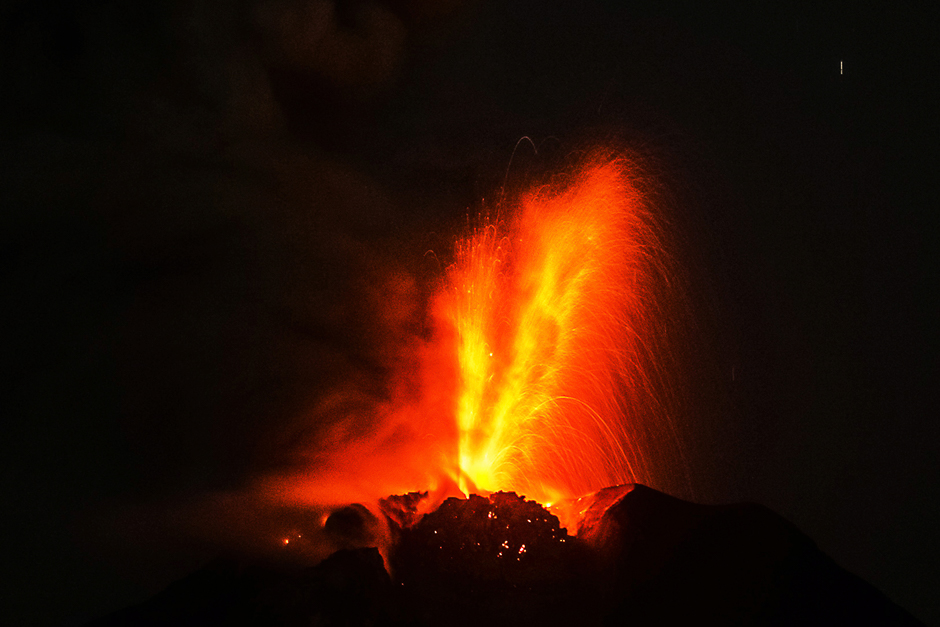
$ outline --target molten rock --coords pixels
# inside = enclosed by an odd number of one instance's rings
[[[392,565],[409,607],[414,609],[425,624],[561,624],[563,616],[583,620],[585,595],[593,561],[584,546],[560,527],[558,519],[536,502],[526,500],[512,492],[498,492],[487,498],[472,494],[468,500],[451,498],[410,528],[403,529],[400,542],[393,556]]]
[[[414,526],[403,531],[395,565],[399,576],[404,580],[429,574],[433,577],[469,577],[475,580],[495,580],[518,583],[542,580],[553,572],[555,564],[564,560],[566,543],[571,540],[564,529],[560,528],[558,519],[534,501],[528,501],[512,492],[497,492],[489,498],[473,495],[466,499],[450,498]]]

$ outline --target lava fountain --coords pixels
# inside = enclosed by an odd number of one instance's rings
[[[432,491],[427,507],[437,506],[448,495],[513,491],[546,504],[579,497],[608,486],[637,482],[659,485],[684,472],[673,424],[673,388],[669,383],[676,352],[670,344],[670,274],[659,227],[630,162],[602,155],[528,192],[492,219],[482,221],[457,243],[454,258],[431,301],[432,337],[414,350],[418,367],[398,377],[390,400],[368,410],[368,420],[356,412],[335,421],[309,461],[312,470],[278,485],[280,498],[320,505],[375,501],[390,494]],[[332,396],[324,402],[324,413],[342,407]]]
[[[462,492],[513,490],[546,503],[634,480],[649,467],[638,425],[658,412],[655,372],[651,372],[651,353],[655,339],[658,266],[661,250],[653,220],[621,161],[592,162],[561,189],[546,185],[523,197],[518,212],[505,227],[499,221],[481,226],[458,245],[455,263],[449,269],[446,286],[435,302],[435,314],[449,330],[459,370],[454,409],[458,430],[458,481]]]

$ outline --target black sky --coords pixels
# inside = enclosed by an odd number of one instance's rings
[[[146,4],[131,8],[108,2],[14,3],[4,9],[2,290],[10,317],[4,327],[4,495],[8,544],[2,600],[4,624],[75,624],[145,597],[206,561],[218,547],[144,516],[108,549],[115,510],[170,502],[205,491],[237,488],[258,469],[285,462],[280,452],[317,435],[304,420],[327,390],[346,389],[351,403],[382,397],[382,382],[408,340],[421,334],[420,300],[437,269],[423,252],[445,249],[469,209],[493,201],[505,179],[518,184],[598,141],[623,145],[648,161],[678,235],[706,352],[693,392],[704,409],[687,426],[700,501],[758,501],[793,521],[831,556],[927,623],[940,623],[940,515],[936,273],[937,11],[919,2],[740,3],[504,2],[427,3],[389,2],[340,2],[261,2]],[[379,315],[389,300],[402,304],[395,320]]]

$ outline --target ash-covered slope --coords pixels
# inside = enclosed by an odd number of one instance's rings
[[[88,627],[223,625],[239,626],[270,625],[591,625],[920,625],[914,618],[866,582],[840,568],[793,525],[760,505],[705,506],[685,502],[641,485],[602,489],[583,513],[577,537],[568,535],[555,517],[539,505],[510,493],[497,493],[488,498],[451,499],[413,525],[397,529],[398,538],[391,557],[394,579],[388,575],[377,548],[341,549],[315,567],[292,570],[221,560],[178,582],[148,602],[116,613]]]

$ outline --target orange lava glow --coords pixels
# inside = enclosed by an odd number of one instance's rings
[[[635,480],[646,459],[631,430],[631,400],[648,397],[649,373],[643,362],[653,299],[647,279],[659,251],[649,217],[621,162],[605,160],[585,168],[560,190],[549,187],[535,190],[523,198],[518,213],[508,225],[487,223],[458,245],[456,262],[449,269],[446,289],[437,298],[435,313],[450,329],[459,375],[454,401],[458,435],[458,482],[463,493],[512,490],[545,503],[580,496],[596,489]]]
[[[676,440],[671,421],[669,362],[675,354],[667,340],[671,314],[664,295],[670,280],[657,224],[628,161],[601,157],[526,194],[457,243],[454,258],[430,304],[433,336],[412,348],[414,367],[396,377],[388,400],[334,422],[309,458],[309,470],[268,483],[265,489],[278,499],[326,506],[357,501],[370,504],[387,495],[429,490],[432,494],[423,507],[435,507],[448,495],[512,491],[545,504],[572,500],[605,487],[634,482],[662,485],[656,478],[667,476],[663,454]],[[339,416],[351,396],[340,390],[322,400],[321,415]]]

